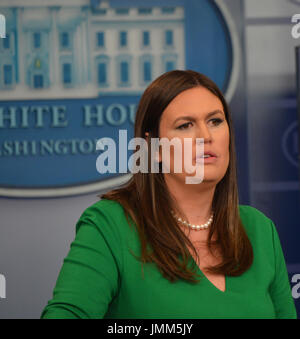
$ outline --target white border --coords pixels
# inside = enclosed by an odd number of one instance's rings
[[[299,163],[298,160],[293,158],[290,153],[287,146],[287,140],[291,132],[295,129],[297,130],[298,128],[298,121],[294,121],[296,122],[291,123],[284,133],[282,137],[281,146],[282,150],[284,155],[290,163],[298,168],[299,167]]]
[[[123,174],[123,175],[105,180],[103,180],[97,183],[86,184],[82,185],[58,188],[52,188],[42,189],[44,188],[36,189],[30,189],[8,188],[0,188],[0,197],[19,198],[45,198],[62,197],[73,196],[82,194],[86,194],[94,192],[97,192],[124,184],[131,178],[132,174]]]
[[[232,69],[228,86],[226,90],[225,97],[227,102],[230,102],[236,90],[238,82],[241,65],[241,49],[239,41],[239,38],[236,26],[232,17],[227,7],[224,3],[224,0],[214,0],[215,3],[219,8],[224,18],[228,28],[231,41],[232,45],[233,60],[232,61]]]
[[[45,189],[41,188],[37,189],[7,188],[0,188],[0,197],[15,198],[49,198],[73,196],[95,192],[113,188],[126,183],[131,178],[132,174],[122,175],[109,179],[100,181],[96,183],[85,184],[76,186],[57,188],[49,188]],[[241,63],[241,52],[237,30],[233,19],[227,7],[224,3],[224,0],[214,0],[215,3],[220,10],[227,25],[232,45],[233,58],[232,63],[232,69],[227,89],[225,95],[227,102],[230,102],[235,92],[237,87]]]

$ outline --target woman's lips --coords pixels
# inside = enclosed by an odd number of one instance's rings
[[[209,157],[200,156],[196,157],[196,163],[205,163],[203,164],[209,163],[213,163],[217,160],[217,156],[213,153],[211,152],[209,153],[204,153],[204,155],[209,155]]]
[[[217,158],[218,157],[212,156],[204,158],[202,157],[196,158],[196,163],[202,163],[207,164],[216,162]]]

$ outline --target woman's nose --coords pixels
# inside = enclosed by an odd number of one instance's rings
[[[196,138],[201,141],[199,141],[197,142],[203,142],[203,143],[211,141],[211,133],[207,125],[206,124],[202,124],[197,130],[197,133]]]

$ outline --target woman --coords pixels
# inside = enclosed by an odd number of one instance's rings
[[[53,297],[43,311],[42,318],[297,318],[280,241],[273,222],[257,209],[244,205],[239,205],[236,172],[236,160],[233,129],[229,110],[222,93],[210,79],[193,71],[172,71],[162,75],[147,88],[142,97],[136,114],[135,137],[144,138],[150,146],[152,138],[179,138],[183,145],[186,138],[192,138],[192,166],[204,166],[204,174],[199,184],[186,184],[186,178],[193,175],[184,168],[180,173],[174,170],[176,152],[171,147],[169,172],[163,171],[165,161],[162,146],[156,156],[160,169],[159,173],[135,173],[126,185],[103,195],[102,199],[84,211],[76,226],[76,237],[65,260],[56,284]],[[200,159],[203,154],[196,154],[196,144],[199,140],[203,142],[205,159]],[[148,153],[149,160],[154,154]],[[187,150],[182,147],[182,155]]]

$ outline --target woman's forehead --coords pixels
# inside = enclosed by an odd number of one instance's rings
[[[162,119],[168,119],[174,120],[183,115],[191,116],[196,119],[200,117],[205,116],[212,112],[224,112],[223,105],[221,101],[217,96],[207,89],[203,87],[196,87],[182,92],[173,99],[162,113]]]

